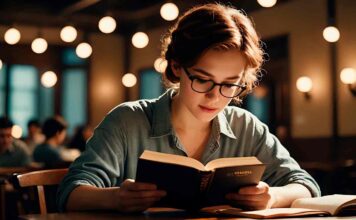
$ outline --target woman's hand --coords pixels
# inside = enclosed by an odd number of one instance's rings
[[[156,202],[166,195],[166,192],[161,190],[157,190],[156,185],[147,183],[140,183],[130,179],[126,179],[121,185],[121,187],[116,190],[116,196],[115,196],[117,203],[116,207],[118,211],[123,212],[140,212],[145,210],[150,207]]]
[[[231,201],[232,206],[237,206],[247,210],[257,210],[270,208],[272,207],[275,200],[274,196],[272,193],[268,184],[264,182],[260,181],[258,185],[254,186],[251,186],[241,187],[238,192],[226,194],[226,198]]]

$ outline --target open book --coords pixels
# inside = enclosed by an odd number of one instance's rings
[[[170,207],[195,210],[202,207],[223,204],[227,204],[227,200],[225,199],[225,195],[230,192],[237,191],[241,186],[254,185],[258,184],[266,167],[256,157],[249,157],[223,158],[213,160],[204,166],[203,164],[196,160],[188,157],[145,150],[139,159],[137,169],[136,178],[136,182],[146,182],[156,184],[158,188],[166,191],[168,194],[155,205],[165,207]]]
[[[356,215],[356,195],[345,195],[335,194],[331,195],[313,198],[304,198],[295,200],[292,204],[290,208],[275,208],[262,210],[252,211],[244,211],[240,209],[234,208],[224,208],[215,210],[215,213],[220,214],[224,214],[236,216],[241,216],[253,218],[267,218],[288,217],[299,216],[322,215]]]

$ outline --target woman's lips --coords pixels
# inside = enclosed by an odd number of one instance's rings
[[[200,105],[199,104],[200,109],[205,112],[212,113],[216,111],[218,109],[216,108],[211,108]]]

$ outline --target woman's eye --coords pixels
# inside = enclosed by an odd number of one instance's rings
[[[200,78],[196,78],[197,82],[201,83],[205,83],[209,81],[209,80],[202,79]]]
[[[232,84],[224,84],[224,87],[229,88],[234,88],[236,86]]]

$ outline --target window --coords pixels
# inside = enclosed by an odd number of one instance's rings
[[[40,60],[36,59],[24,49],[19,46],[11,47],[8,50],[18,54],[12,64],[4,64],[0,72],[0,116],[7,115],[17,124],[21,126],[23,130],[23,136],[27,136],[27,124],[30,119],[37,119],[43,122],[48,118],[58,114],[62,115],[67,120],[69,127],[68,132],[71,136],[74,126],[81,125],[87,123],[87,61],[78,57],[75,52],[75,48],[49,47],[47,52],[48,56],[43,56]],[[42,87],[40,80],[41,74],[46,70],[51,70],[55,72],[59,78],[56,86],[51,88]],[[56,90],[61,89],[61,91]]]
[[[6,66],[4,63],[2,67],[0,70],[0,116],[4,116],[5,114],[5,105],[6,99],[5,101],[5,96],[6,74]]]
[[[12,65],[9,69],[9,115],[12,120],[23,129],[23,135],[26,136],[27,134],[27,122],[31,119],[37,117],[39,112],[38,109],[38,92],[39,84],[38,71],[35,67],[28,65]]]
[[[42,122],[48,118],[53,116],[55,111],[54,106],[55,108],[54,96],[55,98],[55,91],[53,87],[52,88],[48,88],[41,86],[40,87],[39,106],[40,106],[39,110],[39,114],[37,118]]]
[[[68,121],[69,125],[68,130],[68,134],[72,134],[76,126],[83,125],[87,123],[87,83],[86,72],[82,69],[68,69],[63,72],[62,79],[62,95],[61,101],[62,107],[61,111],[64,118]]]
[[[87,83],[88,85],[87,76],[87,71],[86,66],[88,61],[80,58],[76,55],[75,48],[67,48],[63,50],[62,57],[62,62],[64,65],[64,69],[62,73],[61,104],[61,114],[65,119],[68,123],[68,130],[67,128],[68,135],[72,135],[76,127],[78,126],[87,124]]]
[[[155,71],[151,69],[150,70],[146,70],[141,72],[140,75],[140,98],[143,99],[150,99],[159,97],[162,93],[163,93],[164,89],[162,86],[161,74],[160,74]]]

